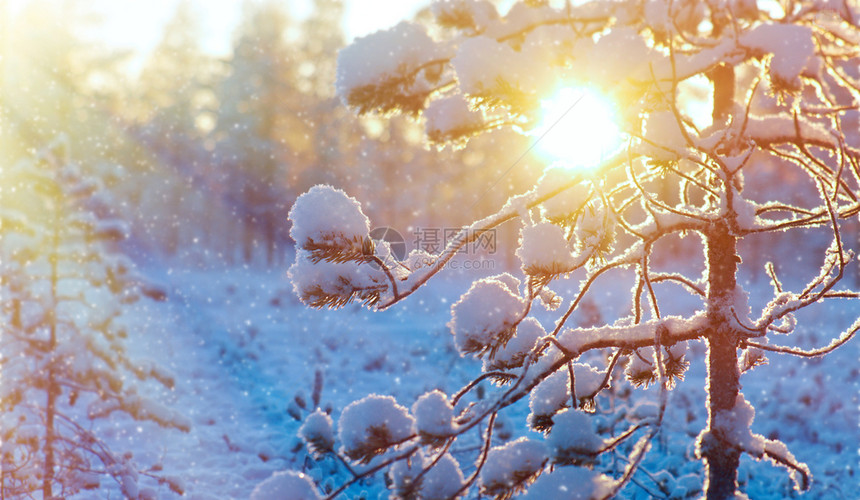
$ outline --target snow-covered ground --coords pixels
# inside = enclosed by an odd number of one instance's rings
[[[322,374],[321,407],[331,406],[335,423],[345,405],[369,393],[391,395],[407,408],[422,393],[438,388],[450,395],[481,370],[478,362],[459,358],[447,326],[451,304],[469,287],[469,274],[431,284],[404,303],[382,313],[373,313],[353,305],[334,312],[307,309],[298,303],[283,269],[168,270],[157,276],[170,292],[168,301],[150,306],[145,334],[131,338],[131,353],[156,359],[176,374],[176,390],[162,395],[167,403],[190,418],[194,425],[188,434],[130,422],[121,425],[108,437],[123,449],[132,448],[140,465],[161,462],[165,473],[183,481],[188,499],[247,498],[255,486],[276,471],[291,469],[307,472],[323,489],[335,487],[349,477],[344,467],[330,459],[315,464],[296,437],[300,424],[290,413],[305,417],[309,413],[316,371]],[[806,498],[855,498],[860,488],[860,364],[860,342],[855,340],[823,360],[771,356],[770,363],[742,376],[743,392],[757,410],[752,431],[784,441],[797,458],[810,466],[814,479]],[[670,405],[663,430],[633,484],[624,489],[624,498],[649,498],[663,490],[679,490],[667,472],[692,491],[701,489],[702,463],[694,457],[694,438],[705,425],[704,348],[694,343],[689,354],[691,366],[686,378],[670,395]],[[860,315],[859,301],[842,301],[820,310],[795,335],[803,347],[822,346]],[[752,499],[796,497],[786,470],[743,457],[740,472],[741,487]],[[383,477],[378,473],[372,480],[350,487],[341,498],[387,498]],[[527,408],[512,407],[499,417],[511,437],[536,434],[524,428]],[[656,399],[655,389],[633,391],[631,401],[624,402],[621,384],[616,399],[600,403],[605,408]],[[474,470],[472,450],[462,443],[453,451],[466,476]],[[612,315],[613,290],[596,307],[603,315]],[[624,466],[622,454],[602,460],[603,469]],[[176,497],[165,484],[155,488],[160,498]],[[295,400],[296,394],[306,402],[304,411]],[[103,493],[113,499],[120,496],[107,488]],[[609,416],[597,416],[599,422],[609,422]],[[768,293],[766,282],[755,286]]]

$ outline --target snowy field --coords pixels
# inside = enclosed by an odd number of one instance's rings
[[[476,276],[468,273],[432,284],[404,303],[383,313],[373,313],[352,305],[335,312],[309,310],[298,303],[283,269],[232,269],[212,271],[167,270],[157,277],[169,291],[169,301],[154,305],[148,313],[146,334],[132,338],[132,352],[159,360],[174,372],[178,383],[172,393],[163,395],[166,402],[192,420],[193,428],[186,434],[132,422],[120,423],[110,435],[118,449],[133,449],[140,464],[159,463],[184,486],[187,498],[205,500],[248,497],[256,485],[277,471],[289,469],[307,472],[325,493],[349,478],[346,468],[330,459],[315,463],[295,436],[301,424],[290,415],[308,416],[316,372],[322,374],[321,408],[331,407],[335,423],[345,405],[370,393],[390,395],[407,407],[419,395],[436,388],[451,394],[480,372],[479,362],[459,358],[447,327],[450,306]],[[802,498],[851,499],[860,491],[858,456],[860,409],[860,343],[853,341],[823,360],[771,356],[770,363],[742,376],[743,392],[756,409],[753,431],[785,442],[797,458],[811,467],[813,486]],[[622,493],[625,498],[667,497],[662,491],[688,491],[690,499],[700,494],[702,465],[693,455],[695,437],[705,425],[704,347],[696,343],[690,348],[691,367],[685,380],[672,392],[663,431],[634,480]],[[786,470],[743,456],[740,472],[740,486],[752,499],[796,497]],[[802,347],[822,346],[860,314],[860,303],[842,301],[806,320],[818,328],[800,329],[796,334]],[[656,401],[656,390],[635,390],[625,402],[626,383],[620,383],[612,398],[603,398],[595,421],[609,431],[614,408],[638,405],[646,413],[649,401]],[[523,402],[502,413],[496,439],[538,435],[526,429],[527,404]],[[381,473],[350,488],[340,498],[387,498]],[[473,469],[475,439],[452,451],[467,476]],[[607,291],[597,309],[604,316],[613,314],[614,297],[624,297],[625,289]],[[620,470],[624,452],[598,463],[600,470]],[[159,498],[176,497],[165,484],[156,488]],[[121,496],[109,488],[99,493],[111,499]],[[297,394],[307,404],[305,411],[293,400]]]

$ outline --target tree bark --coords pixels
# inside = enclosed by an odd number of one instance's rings
[[[707,390],[708,423],[699,443],[700,451],[706,466],[705,492],[707,500],[722,500],[734,497],[737,487],[737,472],[740,455],[738,450],[727,445],[721,438],[721,431],[715,426],[718,414],[723,411],[731,411],[734,407],[740,390],[738,358],[739,333],[735,327],[730,309],[734,303],[737,269],[740,259],[737,250],[737,239],[730,231],[731,220],[724,218],[705,236],[708,270],[707,308],[708,330],[706,337],[708,372]],[[733,65],[723,63],[714,67],[708,75],[714,85],[712,121],[717,125],[728,122],[735,103],[735,74]],[[728,25],[729,20],[724,13],[716,13],[712,18],[715,36],[719,36]],[[723,189],[733,189],[729,179]]]
[[[712,119],[715,124],[725,122],[730,115],[734,105],[735,99],[734,91],[735,79],[734,67],[728,64],[722,63],[713,68],[709,74],[714,86]]]
[[[708,395],[708,426],[700,444],[702,455],[705,460],[707,471],[707,480],[705,485],[706,499],[711,500],[720,500],[733,497],[736,490],[740,451],[728,446],[720,438],[721,431],[715,427],[717,414],[722,411],[731,411],[734,407],[740,388],[737,350],[739,339],[738,331],[733,325],[730,312],[735,291],[737,266],[740,261],[737,252],[737,240],[725,223],[718,226],[707,235],[708,287],[708,307],[707,312],[709,327],[707,338],[708,350],[708,382],[706,390]]]
[[[727,63],[720,63],[710,70],[708,77],[712,81],[714,90],[713,95],[713,104],[712,117],[714,124],[723,123],[728,119],[734,106],[735,100],[735,79],[734,66]],[[726,12],[718,11],[713,13],[711,20],[714,26],[713,35],[714,38],[719,38],[730,23],[730,19]]]

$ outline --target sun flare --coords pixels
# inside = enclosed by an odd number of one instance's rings
[[[587,169],[599,166],[605,157],[618,149],[621,144],[621,133],[616,122],[616,113],[610,102],[592,90],[579,88],[563,88],[550,98],[541,101],[541,124],[534,133],[539,138],[536,148],[542,156],[551,161],[559,161],[577,169]]]

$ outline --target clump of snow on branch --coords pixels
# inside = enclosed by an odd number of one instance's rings
[[[437,24],[441,26],[472,32],[479,32],[485,30],[488,25],[498,19],[498,12],[493,4],[485,0],[435,0],[431,5],[431,11]]]
[[[416,494],[420,488],[420,476],[423,470],[425,460],[423,451],[420,449],[408,460],[401,460],[396,462],[389,468],[388,477],[393,498],[408,498]]]
[[[392,498],[419,498],[429,500],[440,500],[453,498],[464,482],[464,478],[458,462],[449,454],[443,455],[434,466],[422,475],[422,471],[433,462],[420,450],[408,460],[401,460],[392,465],[389,471],[388,476],[391,482]]]
[[[645,123],[644,138],[649,145],[647,149],[651,158],[657,161],[677,161],[687,147],[687,142],[676,117],[671,111],[656,111],[649,114]]]
[[[838,141],[824,126],[801,116],[796,117],[777,115],[750,115],[747,124],[747,132],[753,140],[762,144],[769,144],[784,141],[801,140],[813,144],[820,144],[838,148]]]
[[[584,73],[588,74],[592,82],[603,84],[608,87],[614,87],[620,82],[624,82],[632,80],[646,81],[650,79],[649,68],[646,62],[652,59],[651,50],[641,35],[632,29],[624,27],[612,30],[594,42],[589,39],[584,39],[577,45],[577,52],[583,54],[577,62]]]
[[[483,116],[480,112],[470,109],[469,104],[462,95],[458,94],[438,99],[430,103],[424,113],[426,120],[426,134],[429,140],[436,143],[441,143],[461,141],[481,131],[484,121]]]
[[[547,443],[550,449],[553,461],[560,464],[574,464],[578,465],[594,463],[596,457],[604,444],[604,440],[598,436],[592,427],[592,422],[589,416],[581,411],[573,410],[567,410],[556,415],[553,419],[554,424],[547,439]]]
[[[452,455],[446,453],[428,473],[424,476],[421,487],[422,498],[429,500],[440,500],[453,498],[455,494],[461,487],[464,481],[464,477],[459,465]]]
[[[543,217],[553,223],[558,223],[571,220],[585,205],[589,198],[591,189],[589,184],[585,183],[580,183],[572,187],[553,197],[541,204],[541,212]]]
[[[599,200],[591,203],[583,210],[583,214],[575,228],[575,233],[581,249],[591,255],[603,256],[611,252],[614,248],[615,236],[615,222],[610,213]]]
[[[296,293],[302,302],[312,307],[340,307],[355,299],[360,300],[369,305],[375,304],[389,287],[384,273],[367,265],[362,266],[354,262],[339,263],[322,261],[314,263],[309,252],[297,250],[295,263],[290,267],[288,274]]]
[[[344,409],[339,421],[339,439],[342,444],[343,451],[350,459],[362,462],[367,462],[375,456],[385,452],[388,448],[409,439],[412,435],[414,420],[405,408],[397,404],[391,396],[370,395],[352,403]]]
[[[455,338],[456,347],[462,355],[471,354],[482,355],[487,352],[493,353],[507,343],[513,333],[513,328],[527,305],[509,286],[495,278],[486,278],[473,283],[471,287],[452,307],[452,319],[449,326]]]
[[[613,481],[607,476],[583,467],[574,466],[558,467],[552,472],[541,475],[529,488],[528,492],[522,499],[527,500],[540,500],[556,498],[562,498],[572,500],[593,500],[606,498],[612,490]]]
[[[755,411],[749,402],[739,392],[734,407],[730,410],[725,410],[716,414],[715,428],[721,432],[724,438],[734,445],[757,457],[763,456],[765,437],[751,433],[751,427]]]
[[[523,271],[528,275],[550,275],[573,270],[577,265],[577,261],[571,252],[568,241],[562,228],[549,222],[536,223],[538,224],[524,226],[521,231],[520,238],[520,247],[515,251],[522,264]]]
[[[374,257],[374,248],[369,238],[370,220],[364,215],[358,202],[341,190],[325,185],[317,185],[299,197],[290,210],[289,218],[292,223],[291,236],[297,243],[296,260],[288,272],[296,293],[302,302],[312,307],[340,307],[357,299],[369,306],[377,303],[388,289],[390,282],[381,270],[364,264]]]
[[[445,395],[441,391],[435,390],[422,395],[412,407],[412,412],[415,418],[415,428],[423,443],[436,444],[441,442],[455,431],[453,420],[453,408]]]
[[[636,386],[642,386],[646,387],[656,380],[656,359],[653,347],[645,347],[634,351],[630,356],[625,372],[627,379]]]
[[[531,410],[531,420],[535,428],[539,430],[548,429],[552,424],[545,420],[561,410],[571,406],[570,377],[567,370],[559,370],[546,378],[531,392],[529,405]],[[575,383],[575,392],[577,399],[587,398],[597,391],[604,377],[600,371],[590,365],[579,363],[574,363],[573,368]]]
[[[334,440],[333,423],[331,417],[323,411],[317,409],[306,418],[298,433],[301,438],[314,456],[319,457],[334,450]]]
[[[751,50],[758,56],[772,54],[769,63],[769,75],[775,87],[782,90],[796,90],[801,87],[800,76],[806,71],[816,74],[818,70],[815,55],[815,44],[812,29],[808,26],[803,26],[787,24],[762,24],[741,35],[739,43]]]
[[[537,44],[525,44],[518,51],[509,45],[485,36],[477,36],[463,41],[451,63],[456,73],[461,91],[474,99],[491,106],[500,104],[506,106],[515,113],[526,113],[536,108],[538,96],[548,94],[557,77],[556,70],[547,58],[547,52]]]
[[[301,249],[309,251],[314,258],[319,257],[327,260],[325,251],[347,250],[356,244],[360,245],[368,235],[370,228],[370,220],[363,214],[359,202],[341,190],[327,185],[317,185],[298,197],[290,211],[288,217],[292,224],[290,235]]]
[[[256,486],[250,496],[250,500],[318,500],[321,498],[309,476],[299,472],[291,471],[280,471],[275,473],[270,477]]]
[[[546,335],[546,332],[540,323],[533,317],[527,317],[522,322],[517,325],[514,335],[503,348],[499,349],[493,359],[485,358],[483,364],[483,371],[500,370],[515,368],[523,365],[526,357],[537,343],[538,339]]]
[[[357,108],[362,113],[370,111],[389,112],[399,110],[416,113],[423,109],[428,89],[416,77],[419,72],[428,80],[435,81],[440,76],[441,64],[433,65],[433,61],[442,59],[445,55],[420,25],[407,22],[402,22],[387,30],[379,31],[358,39],[339,52],[336,81],[337,92],[345,104]]]
[[[548,458],[546,447],[542,442],[520,438],[501,446],[493,447],[489,452],[483,468],[480,473],[479,478],[482,493],[491,496],[523,491],[527,486],[541,471]]]
[[[562,371],[557,371],[541,382],[530,394],[530,406],[533,422],[536,417],[549,417],[563,408],[570,405],[569,391],[570,385],[568,375]]]
[[[808,489],[811,474],[807,465],[797,461],[785,444],[777,440],[770,440],[759,434],[752,433],[751,428],[755,414],[755,409],[744,397],[742,393],[738,393],[733,408],[721,411],[715,415],[714,429],[719,435],[720,439],[758,459],[768,457],[776,464],[788,467],[796,488],[801,491]]]

